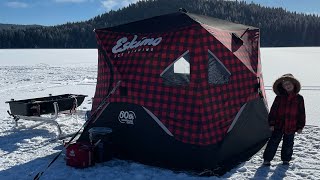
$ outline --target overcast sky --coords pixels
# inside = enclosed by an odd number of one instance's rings
[[[63,24],[69,22],[75,22],[88,20],[96,16],[112,10],[117,10],[130,4],[140,0],[0,0],[0,23],[11,24],[28,24],[51,25]],[[246,0],[244,1],[259,3],[265,6],[273,6],[282,7],[290,11],[294,11],[308,13],[314,13],[320,15],[320,0]]]

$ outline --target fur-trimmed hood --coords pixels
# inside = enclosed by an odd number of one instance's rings
[[[287,81],[291,81],[293,83],[294,87],[294,91],[297,95],[301,89],[301,85],[300,83],[292,74],[288,73],[289,74],[285,74],[280,77],[274,82],[273,87],[273,91],[274,91],[276,95],[285,95],[286,93],[285,89],[283,89],[282,84],[282,82]]]

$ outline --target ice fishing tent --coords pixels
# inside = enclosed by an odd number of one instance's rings
[[[92,127],[109,127],[113,129],[112,138],[113,149],[115,156],[119,158],[135,160],[147,164],[173,168],[199,170],[230,166],[236,162],[247,159],[260,150],[270,135],[267,120],[267,108],[264,102],[265,96],[262,77],[259,50],[259,28],[237,24],[209,17],[183,12],[176,12],[117,26],[95,30],[98,46],[98,72],[96,90],[92,107],[93,121],[82,133],[80,140],[88,139],[88,130]],[[109,94],[114,89],[114,94]]]

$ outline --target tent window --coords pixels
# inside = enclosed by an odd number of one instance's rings
[[[160,75],[162,78],[165,85],[171,86],[184,85],[188,85],[190,82],[190,58],[189,51],[187,51],[184,53],[177,59],[164,70]]]
[[[208,67],[208,80],[209,84],[218,84],[216,85],[224,84],[228,84],[231,74],[230,72],[218,58],[209,50],[208,51],[208,60],[209,58]]]

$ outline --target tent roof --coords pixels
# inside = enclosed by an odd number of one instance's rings
[[[153,17],[146,19],[133,22],[112,27],[104,28],[97,30],[104,30],[116,32],[135,33],[147,33],[166,32],[171,30],[189,26],[196,23],[205,24],[214,27],[218,29],[230,31],[239,31],[248,29],[259,29],[254,27],[234,23],[219,19],[206,16],[189,13],[179,12],[174,12],[176,13],[167,14]]]
[[[250,30],[254,29],[258,29],[258,28],[241,24],[234,23],[224,20],[211,17],[207,16],[199,15],[195,14],[187,13],[189,17],[191,17],[193,20],[197,21],[202,24],[206,24],[206,25],[214,27],[218,29],[232,31],[240,31],[245,30],[249,28]]]

